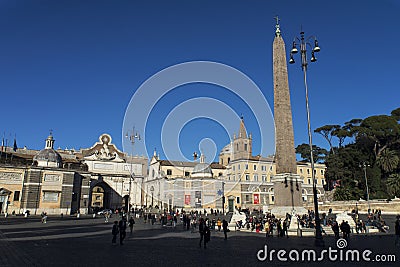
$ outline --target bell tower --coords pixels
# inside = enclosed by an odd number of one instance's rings
[[[245,126],[243,117],[241,117],[240,126],[238,136],[234,135],[233,140],[232,148],[233,150],[233,158],[234,160],[241,159],[248,159],[251,157],[252,153],[252,140],[251,133],[248,137],[247,132]]]

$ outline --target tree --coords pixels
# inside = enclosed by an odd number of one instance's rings
[[[394,110],[391,112],[391,115],[395,120],[400,121],[400,108],[398,108]]]
[[[399,163],[399,158],[396,154],[395,151],[388,149],[390,148],[385,148],[376,159],[376,163],[385,173],[389,173],[396,169]]]
[[[400,174],[398,173],[394,174],[391,174],[387,180],[387,185],[389,192],[395,196],[398,196],[400,193]]]
[[[333,132],[338,129],[340,129],[340,125],[325,125],[314,130],[314,132],[318,133],[324,137],[327,141],[329,145],[330,149],[330,153],[331,151],[334,155],[334,148],[333,150],[332,140]]]
[[[340,127],[336,129],[332,132],[332,135],[337,137],[338,139],[338,143],[340,149],[343,146],[344,142],[347,137],[351,137],[352,135],[351,130],[350,132],[350,127],[346,126],[342,127]]]
[[[397,122],[395,118],[390,116],[384,115],[378,115],[369,117],[363,120],[359,128],[359,137],[364,137],[369,138],[374,141],[374,146],[373,151],[376,158],[380,155],[384,149],[400,141],[400,126]]]
[[[297,146],[295,150],[296,152],[296,154],[300,154],[301,158],[307,162],[311,162],[311,157],[310,148],[309,144],[307,144],[303,143],[303,144]],[[322,162],[325,158],[328,153],[328,151],[315,145],[313,145],[313,156],[314,162]]]
[[[334,193],[334,200],[340,201],[344,201],[349,200],[353,198],[353,196],[351,192],[348,188],[343,187],[339,187],[338,189],[337,187]]]

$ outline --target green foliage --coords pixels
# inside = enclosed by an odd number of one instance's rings
[[[383,150],[377,158],[376,162],[377,164],[384,172],[389,173],[395,170],[397,167],[399,163],[399,158],[396,154],[395,151],[391,150],[388,148],[387,148]]]
[[[331,151],[334,153],[332,142],[331,139],[332,141],[333,132],[339,129],[340,129],[340,125],[325,125],[314,130],[314,132],[321,134],[327,141],[329,145]]]
[[[391,116],[398,121],[400,121],[400,108],[398,108],[396,109],[391,112]]]
[[[311,162],[311,157],[310,148],[309,144],[307,144],[303,143],[303,144],[297,146],[295,150],[297,154],[301,154],[300,155],[304,161],[309,162]],[[313,158],[314,162],[322,162],[325,158],[328,153],[328,151],[315,145],[313,145]]]
[[[350,188],[346,187],[339,187],[338,189],[337,187],[334,193],[334,200],[341,201],[353,200],[357,200],[360,199],[360,190],[350,190]]]
[[[354,119],[347,122],[342,126],[334,125],[326,125],[314,130],[326,138],[331,149],[329,154],[325,158],[326,169],[325,176],[328,186],[328,190],[333,189],[334,181],[341,186],[335,188],[334,199],[339,200],[346,200],[363,198],[367,199],[366,188],[366,183],[368,183],[370,198],[387,198],[396,194],[400,197],[400,123],[400,108],[392,111],[391,116],[383,115],[371,116],[364,119]],[[302,145],[296,147],[296,153],[307,156],[307,148]],[[332,137],[337,137],[336,141],[337,147],[334,146]],[[363,161],[368,164],[364,173]],[[344,142],[346,138],[352,142],[345,144]]]
[[[393,173],[395,174],[391,174],[387,180],[387,187],[389,192],[391,196],[400,196],[400,174],[398,173]]]

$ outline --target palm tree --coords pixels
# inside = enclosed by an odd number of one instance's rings
[[[399,163],[399,158],[394,151],[387,148],[385,148],[377,158],[376,162],[377,164],[384,172],[389,173],[396,169]]]
[[[400,193],[400,174],[398,173],[394,173],[396,174],[391,174],[387,180],[387,185],[389,192],[396,196],[398,196]]]

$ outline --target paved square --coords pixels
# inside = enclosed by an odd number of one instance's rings
[[[301,250],[308,249],[322,250],[314,247],[314,238],[299,238],[295,237],[285,238],[271,237],[266,239],[263,233],[235,232],[229,232],[228,241],[223,240],[223,232],[212,232],[211,240],[206,249],[199,247],[199,233],[184,230],[179,223],[175,229],[169,226],[162,228],[160,224],[151,225],[139,219],[135,225],[134,234],[130,235],[128,230],[126,241],[123,246],[110,244],[112,237],[111,233],[112,223],[116,218],[111,218],[110,223],[105,223],[103,218],[81,217],[79,220],[75,218],[50,218],[46,224],[41,224],[39,217],[21,218],[23,217],[0,219],[0,266],[108,266],[116,264],[121,264],[131,266],[322,266],[385,266],[399,266],[400,248],[395,248],[394,244],[395,240],[393,233],[367,236],[363,235],[352,235],[348,241],[347,248],[361,250],[370,249],[375,254],[395,254],[398,262],[369,262],[333,262],[326,258],[322,262],[279,262],[275,254],[272,262],[268,259],[264,261],[257,260],[257,252],[267,245],[268,251],[284,249],[288,252],[293,249]],[[337,249],[336,240],[328,235],[325,239],[325,248],[331,247]]]

